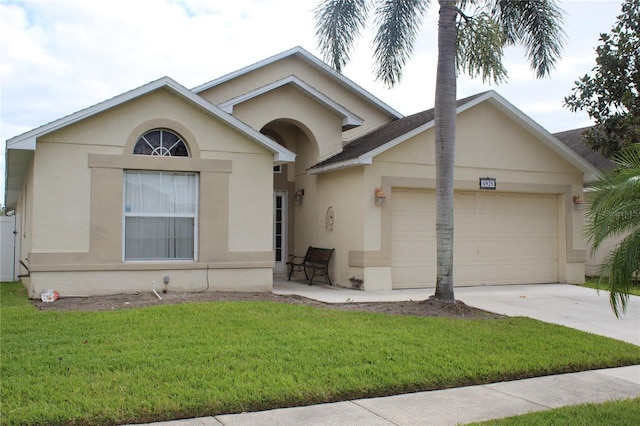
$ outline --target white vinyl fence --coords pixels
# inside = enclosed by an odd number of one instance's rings
[[[20,256],[20,227],[21,223],[19,214],[12,216],[0,216],[0,281],[16,281],[20,272],[19,264]]]

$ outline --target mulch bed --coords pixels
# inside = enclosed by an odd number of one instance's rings
[[[479,319],[493,319],[504,318],[504,316],[466,305],[464,302],[446,303],[432,297],[425,300],[414,301],[350,303],[326,303],[295,295],[281,295],[265,292],[209,292],[176,292],[160,293],[161,301],[153,292],[102,296],[61,298],[53,302],[46,303],[39,300],[34,300],[35,306],[44,311],[99,311],[136,308],[181,303],[219,301],[269,301],[322,308],[355,311],[365,311],[395,315],[410,315],[430,317],[441,317]]]

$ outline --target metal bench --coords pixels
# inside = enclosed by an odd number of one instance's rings
[[[302,256],[289,255],[289,260],[286,264],[288,265],[288,280],[290,280],[291,276],[294,271],[304,271],[306,279],[309,280],[309,285],[312,285],[314,278],[317,274],[326,276],[327,281],[332,285],[329,275],[328,269],[330,260],[333,253],[334,249],[321,248],[309,246],[304,257]]]

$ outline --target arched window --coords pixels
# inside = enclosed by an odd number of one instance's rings
[[[124,261],[196,260],[197,234],[198,174],[184,172],[141,170],[125,170],[124,237]],[[175,157],[190,157],[187,145],[179,135],[169,129],[154,129],[143,134],[134,145],[133,155],[141,155]]]
[[[189,154],[187,146],[180,136],[170,130],[164,129],[156,129],[148,132],[141,136],[134,147],[134,155],[166,156],[189,157]]]

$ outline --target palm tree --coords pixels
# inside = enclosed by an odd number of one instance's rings
[[[492,80],[497,83],[506,80],[506,72],[502,65],[502,52],[506,45],[521,44],[525,49],[527,57],[538,78],[548,75],[560,55],[564,34],[561,28],[562,12],[554,0],[439,0],[438,41],[438,57],[435,102],[436,199],[437,272],[435,298],[454,303],[453,278],[453,205],[454,157],[456,122],[456,75],[458,71],[465,71],[472,77],[481,76],[483,81]],[[349,59],[350,51],[361,30],[366,26],[369,12],[373,8],[377,30],[374,41],[375,78],[391,87],[398,84],[402,76],[402,70],[412,51],[416,37],[429,4],[429,0],[322,0],[315,10],[316,32],[320,49],[329,63],[339,72]],[[465,8],[474,8],[472,15],[465,12]]]
[[[634,276],[640,272],[640,145],[635,144],[619,152],[613,160],[619,167],[615,170],[607,172],[592,185],[588,193],[587,222],[585,234],[592,243],[592,255],[608,237],[623,237],[620,243],[609,252],[600,267],[599,274],[599,285],[606,284],[610,293],[610,303],[617,317],[625,311],[631,284]]]

